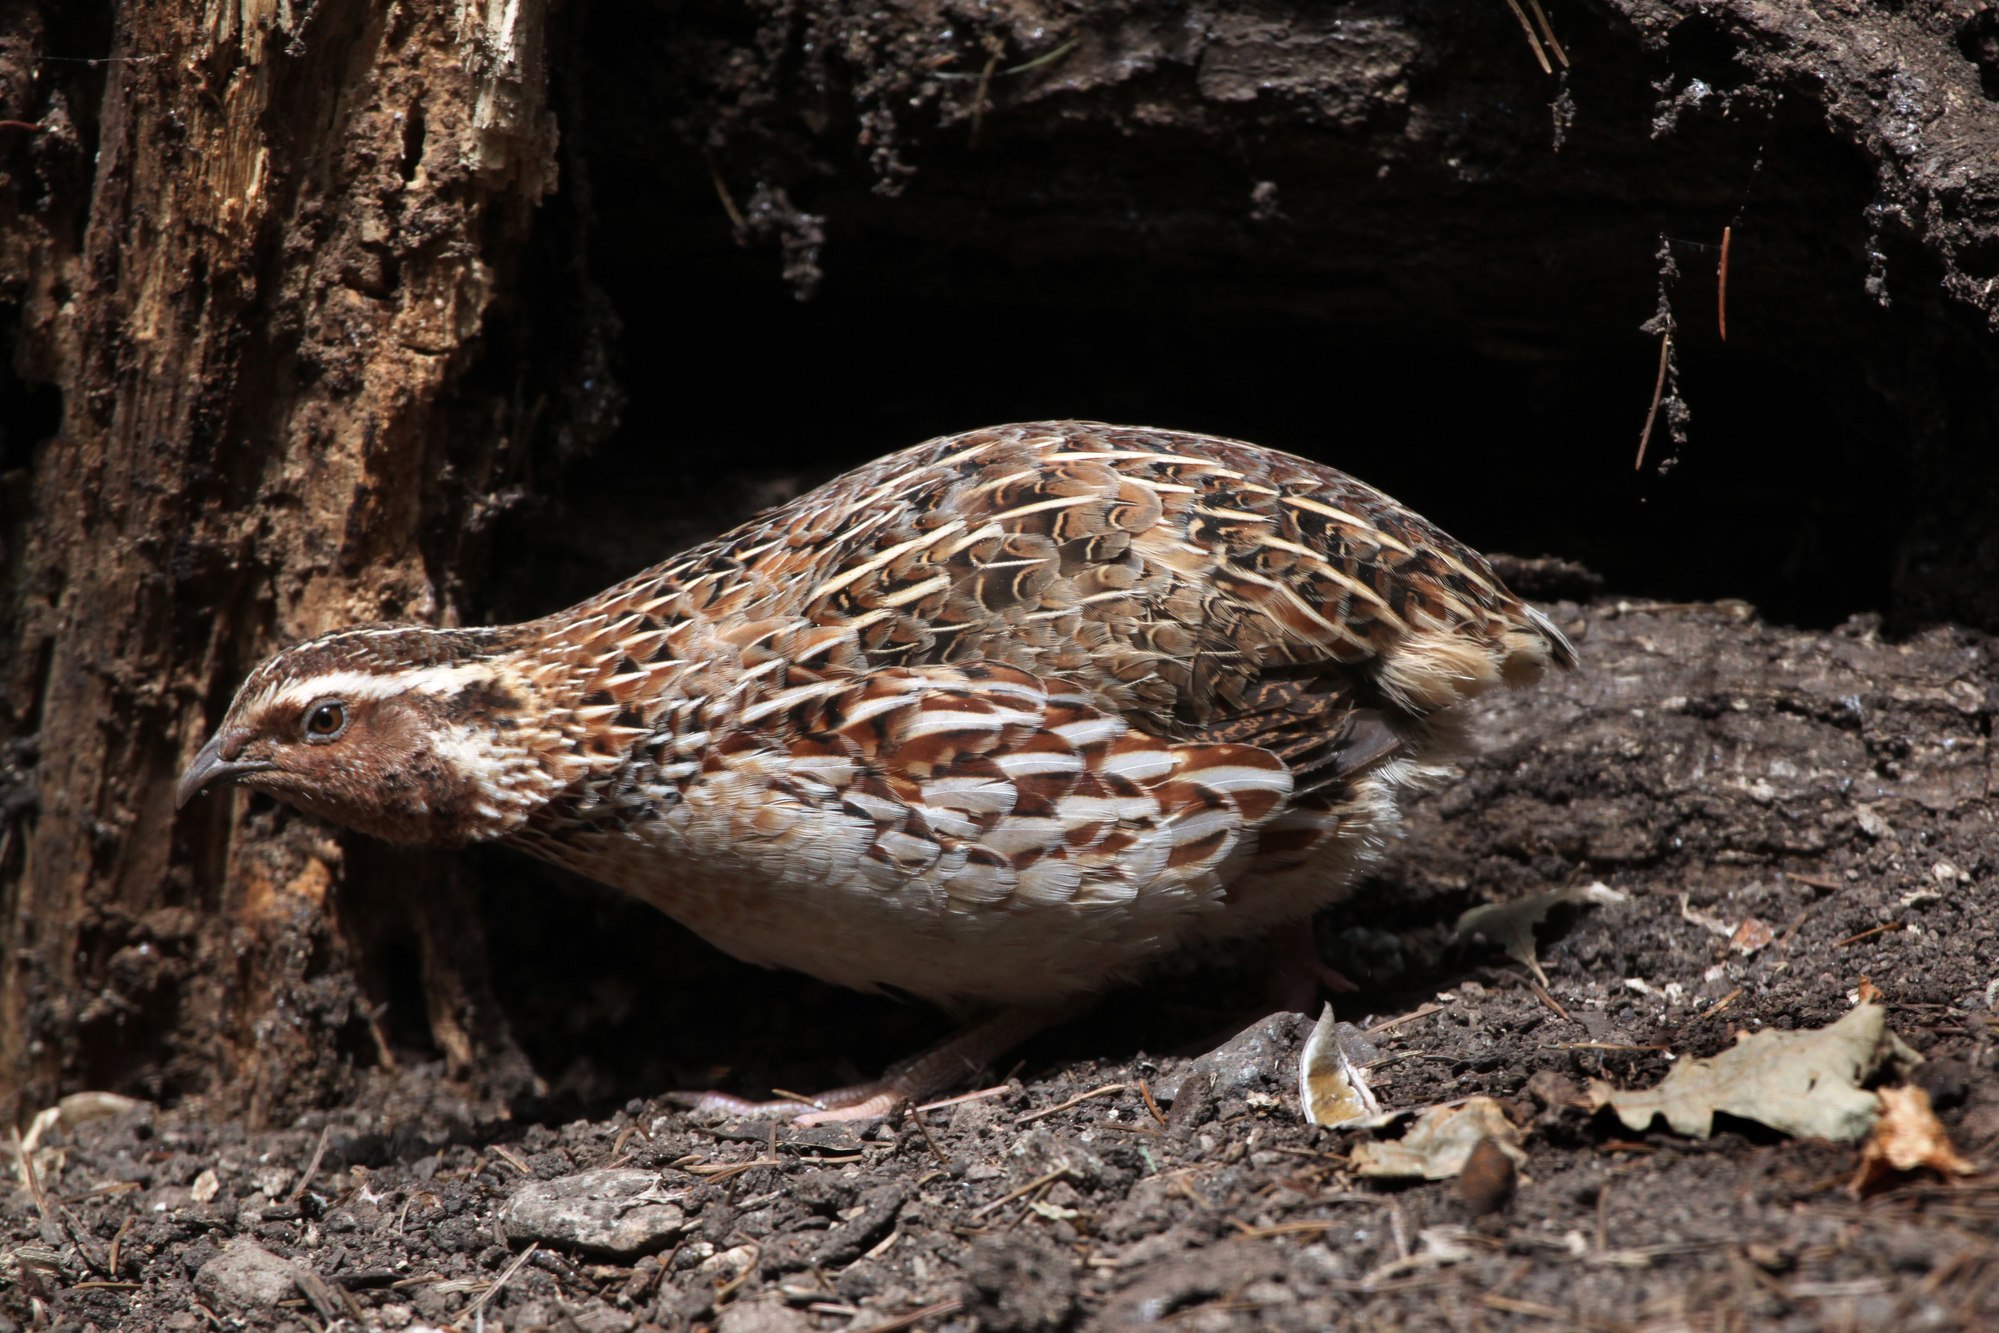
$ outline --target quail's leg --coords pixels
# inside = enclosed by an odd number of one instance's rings
[[[792,1098],[758,1101],[715,1091],[667,1094],[669,1100],[693,1110],[747,1116],[790,1116],[800,1126],[876,1118],[885,1115],[901,1102],[923,1102],[955,1086],[1039,1032],[1076,1013],[1080,1006],[1008,1010],[973,1024],[952,1037],[893,1066],[879,1079],[817,1094],[808,1101]]]
[[[1268,983],[1268,996],[1272,1010],[1317,1015],[1322,991],[1351,993],[1360,990],[1355,983],[1319,955],[1312,921],[1307,920],[1272,930],[1269,939],[1272,967]]]
[[[1317,1016],[1324,992],[1344,993],[1360,990],[1354,982],[1320,957],[1309,920],[1275,928],[1265,937],[1269,955],[1269,970],[1265,978],[1265,993],[1262,1003],[1233,1018],[1223,1027],[1175,1049],[1175,1053],[1186,1058],[1199,1058],[1213,1053],[1274,1014],[1293,1013]]]

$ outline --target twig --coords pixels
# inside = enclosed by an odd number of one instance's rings
[[[535,1241],[514,1260],[487,1289],[478,1296],[453,1322],[460,1323],[474,1316],[508,1283],[539,1249],[539,1241]]]
[[[329,1324],[352,1313],[359,1313],[358,1304],[343,1288],[336,1288],[310,1268],[300,1266],[294,1270],[294,1281],[308,1303]]]
[[[1641,470],[1662,399],[1667,377],[1672,340],[1671,333],[1662,336],[1656,381],[1634,464],[1634,470]]]
[[[725,1282],[718,1285],[715,1290],[714,1301],[718,1306],[743,1286],[757,1271],[761,1255],[761,1246],[750,1240],[749,1245],[752,1252],[740,1271]],[[739,1231],[736,1236],[742,1236]]]
[[[86,1243],[86,1234],[82,1225],[69,1207],[57,1203],[63,1226],[79,1256],[87,1266],[101,1273],[107,1278],[115,1280],[116,1275],[105,1262],[94,1255]]]
[[[796,1102],[816,1110],[827,1110],[826,1104],[819,1098],[785,1088],[773,1087],[770,1090],[774,1099],[791,1102]]]
[[[1747,603],[1737,603],[1727,599],[1715,601],[1689,602],[1654,602],[1638,603],[1620,602],[1606,611],[1619,615],[1676,613],[1683,612],[1716,611],[1734,614],[1733,607],[1746,607]]]
[[[36,56],[36,60],[53,64],[89,64],[94,67],[100,64],[151,64],[156,60],[166,60],[168,53],[163,50],[147,56]],[[208,1311],[196,1304],[196,1308],[213,1320],[215,1315],[208,1315]]]
[[[974,95],[968,147],[977,149],[991,79],[997,65],[998,55],[990,56],[980,76]]]
[[[1488,1294],[1482,1297],[1480,1303],[1487,1308],[1506,1313],[1521,1314],[1565,1324],[1569,1322],[1574,1312],[1538,1303],[1515,1298]]]
[[[1727,342],[1726,306],[1729,262],[1732,234],[1732,226],[1725,225],[1723,230],[1718,268],[1717,312],[1720,341]]]
[[[1162,1126],[1166,1124],[1166,1119],[1159,1107],[1152,1093],[1146,1080],[1140,1079],[1138,1086],[1142,1098],[1149,1112],[1156,1122]]]
[[[1335,1229],[1341,1223],[1323,1219],[1302,1219],[1260,1227],[1254,1227],[1237,1218],[1226,1219],[1246,1239],[1259,1239],[1287,1235],[1303,1235],[1321,1233]]]
[[[1507,0],[1507,4],[1517,19],[1544,74],[1553,74],[1553,68],[1531,22],[1518,0]]]
[[[956,1312],[963,1307],[961,1298],[949,1298],[879,1324],[872,1325],[857,1333],[895,1333],[913,1326],[924,1319]]]
[[[1003,1083],[991,1087],[927,1103],[914,1108],[919,1112],[943,1109],[962,1104],[1003,1095],[1013,1090],[1010,1084]]]
[[[745,236],[749,230],[747,222],[733,199],[715,159],[711,153],[704,154],[717,195],[738,237]]]
[[[135,1219],[133,1215],[128,1214],[114,1235],[108,1250],[108,1268],[113,1279],[115,1279],[119,1266],[122,1243],[126,1234],[132,1226]]]
[[[1744,993],[1744,988],[1737,987],[1700,1014],[1699,1019],[1703,1020],[1713,1017],[1729,1005]]]
[[[322,1163],[330,1143],[331,1124],[323,1127],[316,1146],[304,1171],[282,1201],[286,1204],[295,1204],[303,1197]]]
[[[1381,1022],[1365,1030],[1365,1035],[1372,1037],[1398,1026],[1426,1017],[1443,1010],[1444,1005],[1436,1003],[1428,1003],[1407,1014]]]
[[[1882,934],[1902,930],[1905,924],[1898,922],[1888,922],[1836,942],[1832,947],[1843,948]]]
[[[1547,989],[1537,982],[1530,982],[1530,987],[1538,998],[1557,1015],[1566,1021],[1574,1021],[1572,1017],[1560,1003],[1554,999]]]
[[[910,1117],[916,1125],[929,1148],[940,1164],[948,1168],[950,1164],[950,1158],[941,1148],[934,1138],[921,1112],[912,1111]]]
[[[1541,1049],[1554,1050],[1585,1050],[1665,1052],[1671,1050],[1670,1046],[1663,1044],[1639,1044],[1597,1041],[1581,1041],[1583,1042],[1545,1044]]]
[[[1026,73],[1054,62],[1069,53],[1081,40],[1080,36],[1071,39],[1043,55],[1017,65],[995,71],[991,77],[1008,77]],[[988,75],[953,71],[938,71],[932,77],[945,80],[959,80],[976,78],[985,79]],[[944,58],[947,62],[956,58],[954,54]]]
[[[725,1180],[759,1167],[783,1166],[783,1159],[772,1157],[758,1157],[745,1162],[731,1163],[703,1163],[682,1168],[692,1175],[717,1182]]]
[[[1114,1122],[1106,1122],[1095,1127],[1108,1132],[1124,1133],[1156,1138],[1162,1137],[1158,1126],[1146,1123],[1127,1125]]]
[[[1570,68],[1570,62],[1563,48],[1557,39],[1545,14],[1539,0],[1527,0],[1537,21],[1548,48],[1552,51],[1556,59],[1565,70]]]
[[[1532,1260],[1523,1259],[1500,1278],[1483,1296],[1490,1297],[1499,1297],[1533,1269]]]
[[[975,1210],[969,1215],[971,1219],[977,1220],[1020,1198],[1057,1181],[1069,1177],[1072,1173],[1071,1168],[1064,1165],[1042,1176]]]
[[[1130,1090],[1130,1085],[1122,1083],[1112,1083],[1078,1095],[1057,1105],[1024,1116],[1015,1122],[1018,1127],[1032,1122],[1072,1108],[1088,1100]]]
[[[32,1149],[24,1145],[18,1126],[12,1126],[10,1130],[13,1148],[22,1183],[28,1191],[40,1215],[45,1222],[54,1222],[49,1203],[32,1160]]]
[[[625,1127],[616,1137],[603,1165],[607,1167],[619,1165],[628,1160],[624,1151],[626,1145],[634,1134],[643,1134],[638,1125],[634,1124]]]
[[[524,1177],[532,1179],[534,1173],[530,1167],[517,1155],[503,1145],[496,1144],[491,1146],[494,1154]]]
[[[1022,74],[1052,63],[1069,53],[1082,39],[1078,36],[1070,39],[1043,55],[1000,71],[1000,76],[1012,76]]]

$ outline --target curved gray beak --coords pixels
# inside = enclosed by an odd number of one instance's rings
[[[182,808],[196,795],[213,783],[275,768],[276,764],[270,761],[230,760],[223,757],[225,733],[219,730],[201,749],[180,778],[176,790],[176,809]]]

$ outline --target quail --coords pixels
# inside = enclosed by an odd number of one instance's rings
[[[986,1035],[1015,1040],[1042,1014],[1131,977],[1152,960],[1194,942],[1299,926],[1379,861],[1397,831],[1403,796],[1446,777],[1465,740],[1464,701],[1575,664],[1574,648],[1550,620],[1506,590],[1483,558],[1385,495],[1328,466],[1241,442],[1176,431],[1057,421],[995,427],[932,440],[857,469],[564,611],[518,625],[463,629],[371,624],[289,646],[253,671],[179,783],[179,802],[231,779],[337,824],[402,844],[505,843],[650,902],[732,956],[865,990],[895,988],[963,1012],[999,1013]],[[949,1081],[964,1050],[913,1063],[831,1106],[860,1113]]]

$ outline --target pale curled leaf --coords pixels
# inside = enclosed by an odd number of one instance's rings
[[[1480,1141],[1489,1137],[1517,1166],[1526,1164],[1520,1129],[1513,1125],[1496,1100],[1478,1095],[1456,1106],[1425,1108],[1401,1139],[1357,1144],[1350,1156],[1357,1175],[1384,1178],[1448,1179],[1460,1173]]]
[[[1332,1006],[1328,1002],[1300,1054],[1300,1103],[1309,1124],[1334,1126],[1380,1113],[1381,1108],[1361,1069],[1351,1057],[1341,1036],[1344,1025],[1335,1023]]]
[[[1594,1082],[1590,1096],[1595,1107],[1611,1106],[1628,1129],[1643,1132],[1660,1115],[1675,1132],[1699,1138],[1710,1137],[1716,1112],[1750,1120],[1794,1136],[1849,1141],[1865,1136],[1879,1115],[1880,1099],[1860,1086],[1885,1067],[1905,1068],[1921,1059],[1885,1027],[1885,1009],[1865,1003],[1825,1028],[1799,1032],[1771,1031],[1744,1034],[1733,1047],[1709,1059],[1684,1059],[1653,1089],[1624,1091]]]
[[[1549,983],[1538,962],[1534,930],[1554,908],[1567,904],[1609,904],[1625,902],[1628,896],[1598,881],[1586,886],[1574,886],[1550,891],[1507,902],[1484,905],[1462,913],[1453,930],[1452,943],[1463,944],[1480,935],[1502,949],[1509,956],[1526,966],[1544,987]]]

